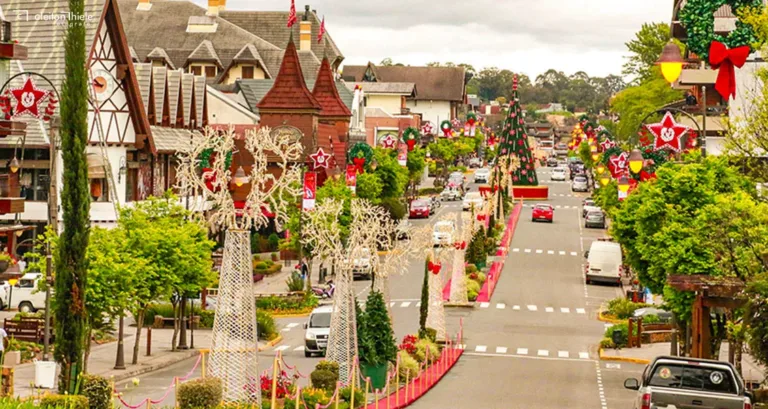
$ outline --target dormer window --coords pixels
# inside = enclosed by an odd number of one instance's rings
[[[195,76],[199,76],[203,75],[207,78],[215,78],[218,74],[218,68],[214,65],[206,65],[194,64],[189,66],[189,72],[195,75]]]
[[[242,79],[254,79],[254,67],[245,65],[241,67],[241,75]]]

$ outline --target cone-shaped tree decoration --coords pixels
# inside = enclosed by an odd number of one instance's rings
[[[349,258],[336,260],[337,278],[326,357],[330,361],[338,363],[339,367],[339,381],[345,384],[349,384],[354,359],[358,352],[356,315],[353,282],[353,260],[361,258],[364,254],[361,247],[355,247],[349,251]]]
[[[468,303],[467,288],[467,283],[465,271],[465,257],[469,244],[473,237],[475,223],[471,220],[472,214],[468,212],[462,214],[462,222],[460,238],[461,245],[454,249],[454,259],[452,267],[452,275],[449,301],[453,304],[464,304]]]
[[[499,153],[500,155],[512,155],[517,156],[520,160],[521,165],[513,174],[512,181],[514,185],[523,186],[537,186],[538,182],[532,152],[528,142],[528,137],[525,130],[525,126],[517,87],[518,83],[516,75],[513,84],[513,92],[512,99],[503,128],[502,135],[502,141]]]

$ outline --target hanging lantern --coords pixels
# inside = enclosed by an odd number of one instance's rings
[[[604,164],[601,163],[597,165],[596,170],[599,175],[601,175],[605,172],[606,168],[605,168]]]
[[[628,179],[626,175],[623,175],[619,178],[618,183],[618,189],[623,193],[627,193],[630,187],[629,177]]]
[[[599,180],[602,186],[607,186],[611,179],[609,174],[605,173],[600,176]]]
[[[663,76],[668,83],[674,83],[680,77],[684,61],[682,57],[680,48],[677,44],[670,40],[664,47],[661,55],[656,64],[659,65]]]
[[[641,171],[643,167],[644,159],[641,151],[637,149],[633,149],[629,156],[629,168],[633,174],[637,174]]]
[[[12,173],[15,173],[19,171],[20,165],[18,159],[14,156],[9,165],[9,167]]]
[[[250,179],[249,178],[246,174],[242,166],[239,166],[234,176],[234,182],[237,187],[242,187],[243,185],[248,183]]]
[[[591,157],[592,157],[592,160],[596,162],[599,159],[600,155],[599,153],[593,153]]]

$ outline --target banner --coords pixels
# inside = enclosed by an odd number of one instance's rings
[[[398,161],[401,166],[406,166],[407,164],[408,148],[407,144],[401,142],[398,146]]]
[[[304,181],[303,210],[308,211],[314,209],[315,205],[316,198],[317,180],[317,174],[314,172],[306,172],[304,175]]]
[[[348,165],[346,171],[346,183],[347,187],[351,190],[353,195],[356,193],[356,185],[357,173],[357,169],[355,165]]]

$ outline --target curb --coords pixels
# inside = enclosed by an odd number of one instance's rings
[[[476,307],[475,303],[471,302],[467,302],[469,303],[444,303],[443,306],[446,307],[462,308],[469,309],[473,309]]]
[[[264,346],[259,346],[258,351],[261,352],[270,348],[271,348],[283,340],[283,339],[282,335],[278,335],[278,337],[273,340],[269,342]]]
[[[609,317],[605,315],[604,316],[604,311],[601,309],[598,314],[598,320],[602,322],[610,323],[615,324],[622,324],[627,322],[627,320],[623,320]]]
[[[156,363],[125,371],[118,374],[109,375],[107,376],[112,378],[114,382],[117,382],[144,374],[156,371],[170,366],[196,356],[200,354],[200,350],[189,350],[184,352],[176,353],[174,359]]]
[[[647,365],[652,361],[645,359],[628,357],[608,356],[603,356],[603,348],[599,348],[598,352],[599,354],[599,359],[603,361],[614,361],[632,363],[638,364],[642,364]]]
[[[272,318],[278,319],[279,318],[299,318],[308,317],[311,313],[311,311],[309,312],[297,314],[280,314],[272,315]]]

